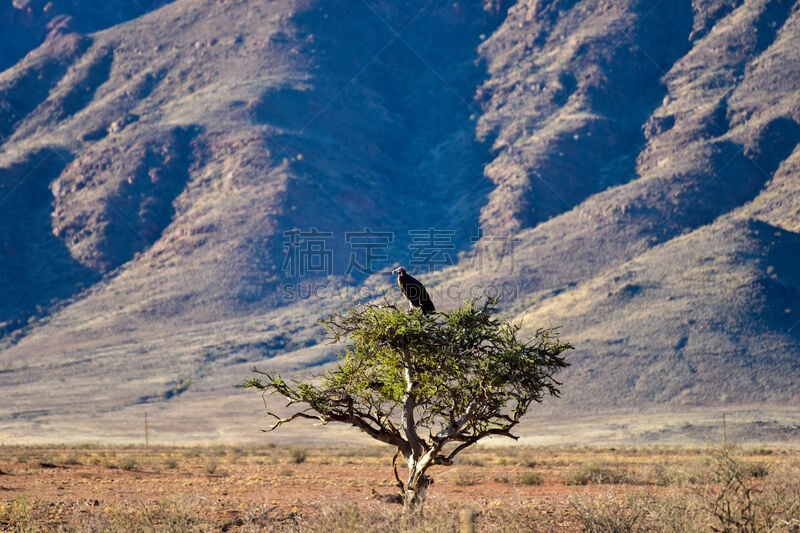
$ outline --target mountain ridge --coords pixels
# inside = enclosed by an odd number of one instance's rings
[[[401,263],[425,281],[441,310],[486,293],[500,295],[503,315],[530,328],[554,323],[577,348],[563,377],[563,399],[541,405],[542,416],[600,416],[640,409],[658,413],[796,405],[800,371],[800,215],[799,3],[759,0],[676,2],[570,0],[470,3],[405,0],[332,6],[313,0],[189,2],[152,2],[146,14],[82,21],[73,14],[73,29],[90,28],[89,34],[58,30],[0,75],[0,270],[4,296],[0,306],[0,384],[12,400],[0,409],[3,430],[35,435],[36,428],[56,428],[60,416],[80,419],[89,432],[146,408],[172,420],[196,421],[207,409],[209,434],[253,423],[247,400],[230,392],[255,363],[288,372],[312,371],[333,361],[338,347],[327,345],[318,319],[354,303],[399,297],[388,270]],[[59,406],[41,405],[57,389]],[[60,11],[75,9],[70,2],[53,2]]]

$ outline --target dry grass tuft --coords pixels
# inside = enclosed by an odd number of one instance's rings
[[[609,484],[628,484],[633,483],[632,478],[629,472],[616,466],[594,463],[582,465],[565,480],[567,485]]]

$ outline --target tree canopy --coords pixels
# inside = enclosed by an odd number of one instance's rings
[[[400,479],[395,465],[395,476],[409,506],[422,502],[429,482],[426,472],[433,465],[449,465],[460,451],[491,435],[518,438],[511,432],[534,401],[541,403],[546,396],[558,396],[560,384],[553,375],[568,365],[562,354],[573,346],[560,340],[556,328],[537,329],[528,340],[518,340],[521,325],[499,321],[496,317],[497,301],[489,298],[482,306],[471,300],[453,311],[427,314],[401,310],[390,304],[356,306],[323,321],[332,334],[334,341],[347,343],[335,367],[316,380],[288,382],[275,372],[253,369],[257,376],[245,384],[263,392],[280,394],[298,409],[286,418],[270,413],[276,420],[271,430],[300,417],[353,425],[379,441],[392,445],[408,464],[409,474],[405,482]]]

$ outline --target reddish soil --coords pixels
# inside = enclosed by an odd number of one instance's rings
[[[386,495],[398,492],[391,469],[391,454],[354,451],[344,454],[302,450],[293,458],[287,450],[233,451],[229,449],[111,450],[54,450],[7,448],[0,451],[0,509],[5,505],[5,513],[16,502],[27,502],[36,520],[51,525],[68,525],[75,516],[124,509],[146,509],[169,504],[193,514],[200,514],[203,522],[221,526],[241,525],[242,517],[266,513],[273,517],[303,517],[311,520],[322,509],[355,503],[391,509],[394,505],[377,500],[375,492]],[[492,453],[488,458],[472,459],[470,463],[431,471],[435,481],[429,492],[429,505],[468,507],[478,512],[511,504],[539,507],[542,513],[551,513],[565,505],[569,494],[586,494],[587,487],[566,486],[562,478],[563,468],[535,467],[518,458],[509,458],[509,464],[489,464],[506,460]],[[10,525],[9,518],[0,514],[0,528]],[[540,484],[532,484],[529,476],[534,473],[541,476]]]

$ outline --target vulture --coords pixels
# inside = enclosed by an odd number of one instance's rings
[[[392,274],[398,274],[398,286],[403,294],[409,302],[412,309],[416,308],[420,308],[424,314],[435,311],[435,307],[430,297],[422,283],[407,273],[404,267],[399,267],[392,271]]]

